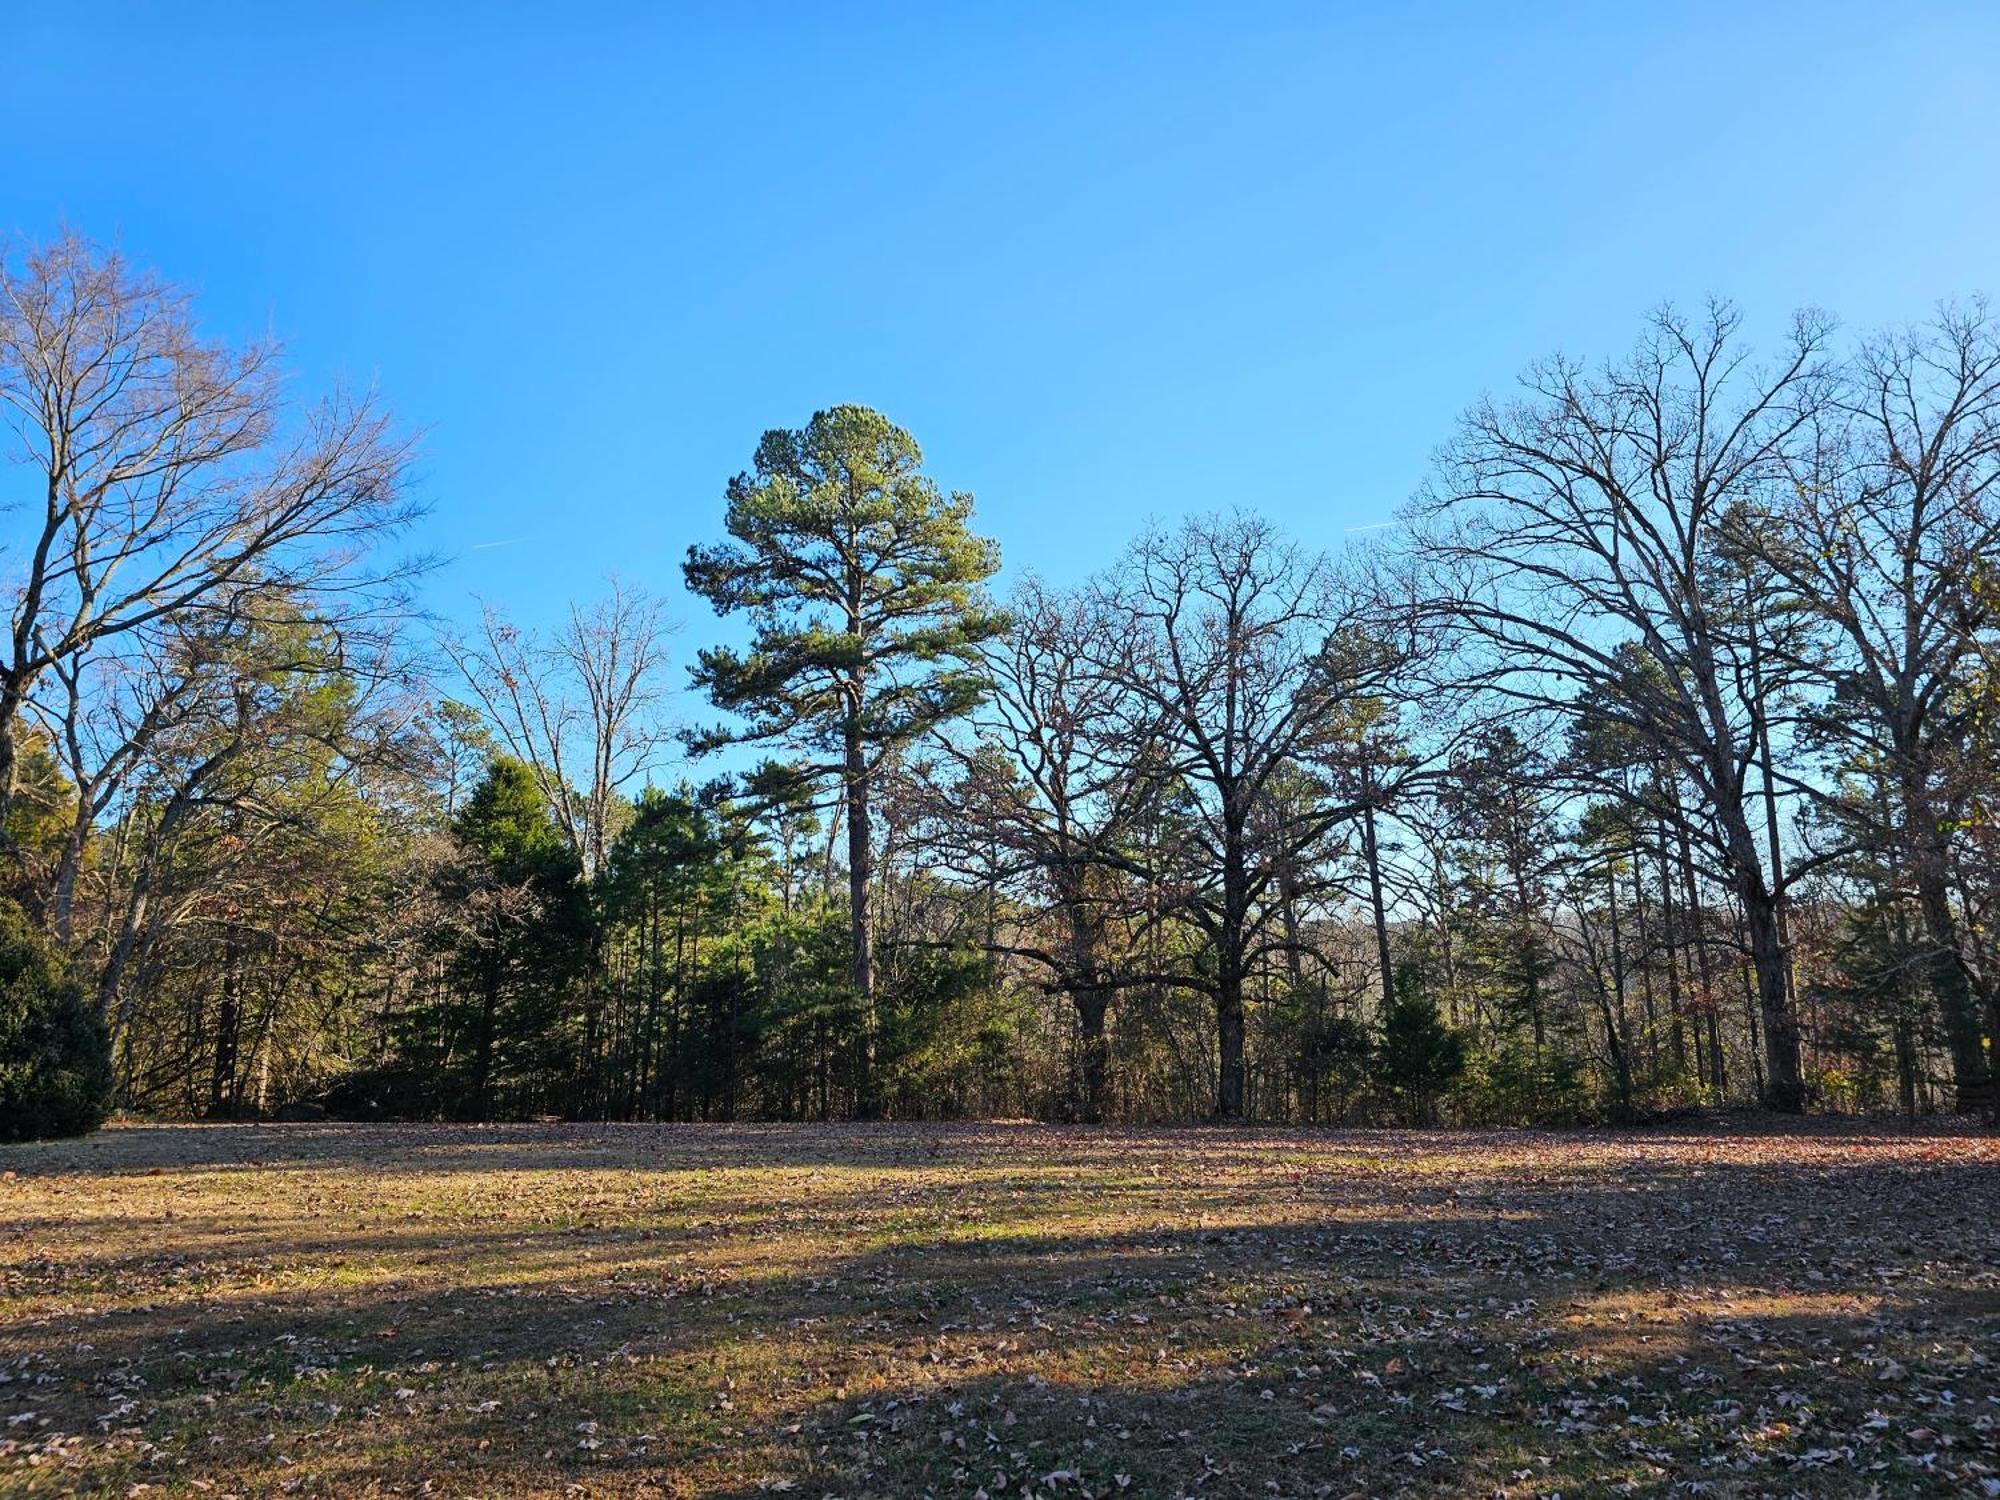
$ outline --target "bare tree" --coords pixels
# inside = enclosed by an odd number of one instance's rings
[[[1027,930],[1001,936],[989,926],[988,947],[1036,963],[1075,1009],[1079,1035],[1079,1115],[1088,1123],[1103,1119],[1109,1083],[1108,1012],[1117,989],[1152,978],[1131,973],[1120,939],[1136,918],[1131,887],[1144,874],[1130,847],[1157,787],[1143,714],[1134,711],[1125,685],[1092,669],[1091,645],[1121,627],[1084,596],[1063,595],[1029,578],[1009,599],[1010,631],[983,649],[990,694],[967,720],[968,735],[939,735],[934,744],[941,764],[925,778],[929,852],[942,866],[1015,896],[1032,915]]]
[[[587,607],[573,604],[561,628],[549,639],[514,625],[493,608],[483,607],[476,631],[440,635],[442,646],[508,752],[528,766],[588,878],[603,870],[624,789],[651,769],[672,733],[662,717],[662,673],[671,626],[659,601],[614,579],[607,596]]]
[[[350,627],[393,602],[412,565],[372,570],[362,566],[369,549],[416,512],[403,483],[411,448],[372,399],[339,392],[304,412],[293,412],[280,391],[279,349],[267,341],[235,349],[199,338],[187,294],[72,233],[0,261],[0,403],[19,442],[16,461],[36,474],[37,501],[14,540],[13,602],[0,653],[0,820],[12,805],[23,717],[38,686],[52,668],[123,637],[132,656],[171,650],[170,636],[190,615],[253,618],[265,600],[282,599],[286,612],[326,613],[335,602]]]
[[[1780,909],[1789,877],[1777,876],[1758,842],[1758,771],[1774,778],[1765,733],[1775,684],[1751,671],[1736,589],[1716,572],[1732,507],[1753,500],[1782,478],[1787,458],[1827,406],[1827,323],[1801,314],[1773,368],[1757,370],[1740,345],[1736,312],[1720,303],[1694,321],[1664,309],[1632,358],[1594,373],[1561,359],[1531,369],[1522,398],[1504,406],[1486,400],[1471,410],[1414,510],[1434,613],[1462,630],[1468,671],[1499,703],[1538,712],[1589,713],[1623,726],[1701,791],[1686,832],[1716,850],[1741,900],[1763,1022],[1769,1103],[1792,1112],[1804,1108],[1804,1085]]]
[[[1394,794],[1385,777],[1353,774],[1374,759],[1382,708],[1413,647],[1391,637],[1392,622],[1324,557],[1298,548],[1261,519],[1238,516],[1197,518],[1172,531],[1146,532],[1099,593],[1107,625],[1092,641],[1095,669],[1117,684],[1143,720],[1143,742],[1158,747],[1159,772],[1182,788],[1181,812],[1189,821],[1170,880],[1174,911],[1199,929],[1211,963],[1184,982],[1209,993],[1215,1004],[1220,1052],[1216,1113],[1232,1119],[1245,1113],[1245,982],[1287,945],[1283,909],[1331,833]]]
[[[385,691],[386,677],[357,678],[347,674],[338,634],[302,617],[285,623],[269,615],[253,627],[233,626],[205,638],[182,640],[178,658],[162,664],[161,679],[176,684],[170,712],[160,717],[142,752],[115,772],[127,803],[108,855],[119,867],[107,893],[103,962],[97,980],[97,1007],[120,1035],[132,997],[128,982],[136,957],[215,893],[210,882],[176,887],[173,872],[178,851],[187,840],[227,819],[235,862],[254,861],[259,841],[301,821],[300,795],[360,778],[407,719],[407,706]]]
[[[1831,627],[1823,649],[1790,664],[1825,684],[1808,715],[1808,732],[1848,764],[1882,768],[1891,795],[1880,801],[1841,800],[1842,818],[1868,817],[1870,844],[1898,846],[1930,948],[1929,981],[1950,1039],[1960,1108],[1990,1102],[1989,1066],[1983,1053],[1977,980],[1949,891],[1953,829],[1962,825],[1972,783],[1954,771],[1985,704],[1964,689],[1977,670],[1983,643],[2000,621],[1975,582],[2000,551],[2000,331],[1982,305],[1945,310],[1927,327],[1881,335],[1863,343],[1817,444],[1799,456],[1776,511],[1744,509],[1735,541],[1775,576],[1793,608]]]
[[[37,871],[33,885],[48,892],[47,922],[63,943],[73,941],[78,882],[92,835],[120,798],[130,777],[143,771],[155,745],[185,728],[203,709],[203,692],[214,651],[204,631],[151,631],[147,651],[131,652],[99,649],[57,659],[28,703],[73,789],[68,822],[51,871]]]

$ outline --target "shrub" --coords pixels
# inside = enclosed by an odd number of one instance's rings
[[[100,1126],[108,1113],[113,1089],[108,1033],[58,956],[13,902],[0,902],[0,1140],[16,1141],[82,1135]]]
[[[437,1070],[400,1059],[355,1068],[334,1079],[319,1098],[328,1117],[336,1120],[360,1122],[436,1120],[470,1103],[464,1097],[461,1081]]]

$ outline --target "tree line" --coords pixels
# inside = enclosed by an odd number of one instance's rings
[[[2000,327],[1976,301],[1873,335],[1804,315],[1760,352],[1727,305],[1655,315],[1623,358],[1546,361],[1462,417],[1391,537],[1329,555],[1243,509],[1154,524],[1081,584],[1011,583],[966,494],[931,477],[915,438],[872,409],[840,405],[764,435],[722,496],[719,539],[689,548],[682,581],[734,635],[678,664],[658,594],[627,582],[533,630],[496,608],[448,629],[417,608],[428,559],[396,554],[418,514],[410,441],[368,393],[295,397],[275,346],[205,339],[188,295],[77,235],[10,254],[0,275],[0,397],[11,423],[8,631],[0,642],[0,827],[9,897],[0,1028],[2,1133],[34,1133],[37,1090],[163,1114],[229,1117],[303,1108],[359,1117],[685,1119],[987,1116],[1536,1122],[1626,1119],[1697,1105],[1993,1111],[1996,973],[1995,491],[2000,469]],[[705,723],[675,722],[677,674],[711,706]]]

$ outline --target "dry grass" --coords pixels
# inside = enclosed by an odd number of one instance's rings
[[[17,1494],[872,1495],[1216,1496],[1999,1493],[2000,1145],[1990,1138],[1841,1129],[1576,1136],[1233,1131],[1076,1131],[1004,1126],[404,1128],[284,1126],[120,1128],[87,1141],[0,1152],[0,1489]]]

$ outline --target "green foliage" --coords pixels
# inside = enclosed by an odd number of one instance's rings
[[[503,756],[494,760],[450,828],[458,857],[445,871],[443,897],[463,911],[463,920],[447,936],[447,962],[456,983],[433,1014],[414,1018],[417,1055],[429,1054],[438,1114],[471,1118],[536,1112],[564,1101],[540,1096],[541,1080],[575,1071],[560,1023],[571,983],[590,968],[595,944],[593,918],[577,861],[558,829],[530,770],[518,761]]]
[[[756,1009],[757,1049],[752,1064],[758,1114],[784,1119],[827,1118],[846,1114],[857,1093],[857,1070],[861,1033],[859,1001],[850,982],[850,941],[844,914],[822,903],[770,913],[746,934],[760,987]]]
[[[13,1141],[83,1135],[98,1127],[109,1113],[113,1082],[109,1041],[103,1024],[88,1005],[81,987],[68,977],[62,961],[13,902],[0,902],[0,1139]]]
[[[888,1095],[898,1118],[950,1117],[991,1111],[993,1100],[1019,1097],[1018,1082],[1025,1069],[1021,1046],[1027,1027],[1023,998],[999,984],[995,965],[981,952],[968,948],[914,949],[892,969],[882,995],[879,1047]]]
[[[784,739],[824,752],[844,751],[850,732],[871,751],[903,743],[970,708],[982,691],[976,648],[1005,628],[1005,617],[987,601],[982,584],[1000,568],[997,545],[970,532],[971,495],[944,492],[921,470],[922,453],[912,436],[869,408],[845,404],[815,414],[804,429],[765,432],[750,470],[729,482],[725,524],[734,542],[688,550],[685,584],[722,614],[748,613],[756,632],[748,654],[721,647],[701,651],[693,677],[718,706],[745,719],[743,733],[713,732],[696,741],[705,746],[744,740]]]
[[[880,1109],[879,1089],[871,1079],[876,992],[870,900],[871,803],[877,773],[892,752],[974,707],[986,690],[979,648],[1007,627],[1006,617],[989,603],[983,584],[1001,565],[997,545],[970,532],[971,495],[943,492],[922,470],[922,454],[911,435],[868,408],[846,404],[816,413],[804,429],[766,431],[749,470],[728,484],[726,525],[733,542],[690,549],[684,571],[687,587],[723,614],[748,613],[755,633],[748,654],[724,646],[700,651],[693,677],[717,706],[740,719],[739,729],[714,729],[689,738],[697,750],[750,741],[780,741],[810,758],[791,769],[794,776],[838,777],[846,804],[851,968],[863,1029],[858,1052],[863,1112]]]
[[[1376,1050],[1377,1079],[1396,1102],[1405,1123],[1426,1124],[1434,1122],[1438,1098],[1457,1080],[1467,1066],[1464,1036],[1444,1023],[1420,965],[1405,963],[1395,968],[1393,1001],[1385,1007],[1379,1023]]]
[[[1335,1014],[1307,1023],[1301,1064],[1304,1077],[1302,1090],[1310,1104],[1310,1113],[1316,1121],[1322,1117],[1338,1121],[1346,1115],[1350,1102],[1366,1084],[1373,1052],[1373,1041],[1366,1025],[1350,1016]]]
[[[1508,1029],[1491,1044],[1469,1048],[1464,1070],[1452,1092],[1453,1116],[1463,1124],[1556,1127],[1573,1126],[1594,1119],[1601,1113],[1585,1060],[1568,1045],[1550,1045],[1537,1049],[1528,1035]]]
[[[529,768],[517,759],[505,756],[493,758],[484,777],[453,824],[453,833],[462,846],[485,862],[494,878],[502,882],[557,877],[563,842]]]
[[[60,845],[68,831],[75,810],[76,793],[40,736],[28,736],[17,746],[14,770],[16,789],[5,819],[4,838],[9,846],[46,860]]]
[[[1831,949],[1831,965],[1813,982],[1814,998],[1830,1015],[1814,1088],[1816,1096],[1829,1108],[1851,1111],[1899,1108],[1912,1114],[1917,1110],[1919,1048],[1931,1013],[1926,1006],[1930,952],[1917,936],[1914,918],[1892,894],[1860,903],[1846,913]]]

